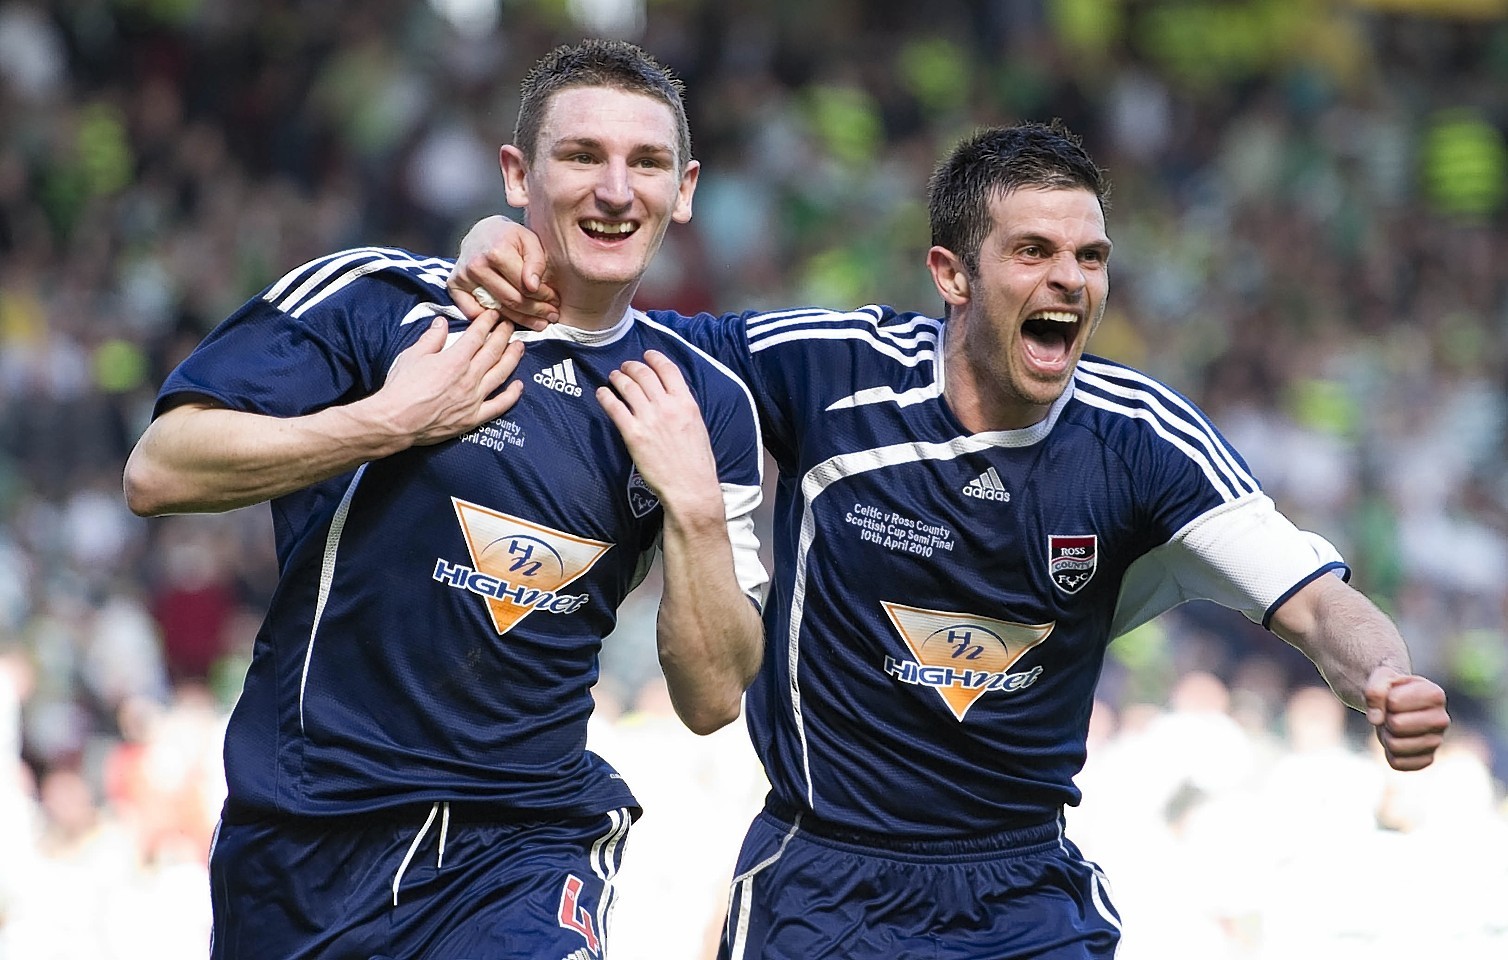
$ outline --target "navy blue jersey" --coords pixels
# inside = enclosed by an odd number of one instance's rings
[[[1190,401],[1138,371],[1085,356],[1070,386],[1043,421],[1027,429],[969,434],[943,400],[943,321],[878,306],[847,313],[809,310],[721,317],[650,314],[698,343],[744,377],[757,398],[767,447],[779,466],[774,528],[775,580],[765,611],[768,661],[746,700],[750,731],[779,803],[851,829],[915,839],[968,835],[1048,820],[1080,798],[1072,779],[1083,765],[1094,689],[1110,639],[1186,599],[1208,597],[1262,621],[1292,592],[1329,569],[1347,573],[1334,548],[1283,519],[1240,458]]]
[[[616,608],[646,572],[661,532],[662,511],[593,393],[622,362],[658,348],[679,365],[701,405],[718,462],[742,584],[756,596],[763,586],[748,516],[760,498],[759,428],[744,384],[678,336],[632,311],[610,330],[589,333],[559,325],[530,341],[516,375],[527,382],[521,401],[504,416],[452,441],[407,450],[271,502],[281,575],[225,738],[231,807],[308,815],[353,813],[415,802],[477,802],[505,817],[512,811],[581,816],[637,805],[620,777],[584,746],[601,639],[614,629]],[[466,325],[443,288],[452,262],[378,247],[323,257],[288,274],[221,324],[166,380],[157,409],[197,397],[237,410],[291,418],[377,391],[395,358],[427,329],[436,313],[451,318],[452,338]]]

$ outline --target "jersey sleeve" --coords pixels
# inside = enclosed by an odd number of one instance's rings
[[[810,420],[828,410],[882,400],[906,403],[936,395],[940,388],[933,375],[941,322],[918,314],[901,313],[882,305],[868,305],[847,311],[812,308],[687,317],[676,314],[653,314],[730,368],[751,390],[758,410],[765,446],[780,464],[794,463]]]
[[[763,457],[760,424],[753,394],[741,378],[728,373],[723,376],[713,376],[710,381],[720,389],[706,412],[710,440],[717,464],[736,576],[741,587],[756,605],[762,608],[768,584],[768,574],[760,557],[754,517],[763,497]]]
[[[1163,384],[1129,367],[1085,356],[1075,377],[1075,400],[1114,415],[1102,421],[1112,425],[1101,438],[1109,452],[1123,463],[1127,485],[1134,490],[1134,521],[1144,545],[1123,576],[1111,634],[1116,637],[1185,601],[1204,598],[1236,610],[1266,626],[1277,607],[1305,584],[1331,570],[1348,577],[1350,571],[1336,549],[1322,537],[1301,530],[1279,512],[1239,454],[1190,400]]]
[[[370,255],[352,260],[354,251],[305,264],[262,292],[220,323],[167,378],[158,394],[154,416],[183,400],[198,397],[232,409],[279,417],[298,416],[365,396],[377,390],[398,353],[424,331],[440,304],[426,304],[416,313],[413,293],[402,289],[411,285],[402,271],[386,270]],[[350,272],[375,264],[376,268],[352,276]]]
[[[759,553],[759,542],[755,526],[754,513],[762,501],[762,488],[755,486],[722,484],[722,489],[727,519],[728,531],[733,554],[735,574],[741,589],[758,608],[762,609],[767,593],[769,577]]]
[[[791,433],[786,391],[766,380],[766,371],[756,363],[748,342],[748,321],[757,313],[730,313],[719,315],[704,313],[688,316],[666,311],[650,311],[650,317],[671,327],[725,368],[747,386],[757,414],[763,442],[773,449],[789,447]]]
[[[1187,600],[1206,599],[1239,611],[1266,627],[1280,605],[1305,585],[1324,574],[1333,572],[1349,580],[1350,569],[1334,546],[1320,535],[1300,529],[1278,511],[1271,498],[1261,493],[1249,495],[1196,518],[1164,545],[1147,553],[1134,562],[1124,578],[1112,626],[1112,636],[1118,636]]]

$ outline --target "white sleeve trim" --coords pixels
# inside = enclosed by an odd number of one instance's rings
[[[753,514],[763,500],[761,487],[726,484],[720,484],[724,502],[729,537],[732,547],[735,575],[742,590],[762,610],[767,591],[769,576],[759,555],[759,542],[755,530]]]
[[[1167,542],[1132,562],[1123,580],[1112,624],[1112,639],[1191,599],[1208,599],[1237,611],[1263,625],[1272,609],[1298,587],[1329,570],[1348,576],[1349,570],[1336,548],[1320,535],[1298,529],[1265,494],[1255,493],[1229,502],[1194,519]]]

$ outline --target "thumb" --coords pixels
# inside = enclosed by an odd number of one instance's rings
[[[1374,669],[1370,675],[1364,690],[1367,721],[1375,727],[1382,725],[1386,719],[1388,694],[1393,687],[1409,678],[1392,666],[1383,665]]]

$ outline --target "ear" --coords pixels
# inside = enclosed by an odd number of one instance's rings
[[[698,179],[700,166],[699,161],[693,159],[688,161],[685,169],[682,173],[677,197],[672,212],[672,219],[678,223],[686,223],[692,218],[692,199]]]
[[[952,306],[962,306],[970,301],[969,277],[968,272],[959,257],[946,247],[934,246],[927,253],[927,264],[936,286],[944,301]]]
[[[506,200],[510,206],[520,209],[526,208],[528,203],[527,175],[528,171],[527,159],[518,148],[510,144],[506,144],[500,147],[499,162],[504,182]]]

